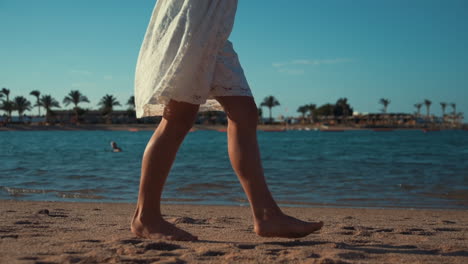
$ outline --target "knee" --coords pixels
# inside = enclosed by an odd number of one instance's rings
[[[258,121],[258,110],[256,105],[253,99],[247,100],[239,102],[234,106],[232,106],[225,110],[230,122],[236,125],[244,127],[256,128]]]
[[[172,101],[164,107],[163,117],[166,121],[168,125],[176,127],[182,132],[186,132],[190,130],[194,123],[197,115],[199,106],[197,105],[181,102]]]

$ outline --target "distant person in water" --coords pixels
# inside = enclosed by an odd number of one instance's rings
[[[253,213],[254,231],[260,236],[294,238],[303,237],[323,227],[323,222],[305,222],[284,214],[273,198],[267,185],[262,167],[256,132],[258,111],[249,86],[232,43],[228,39],[233,27],[238,0],[208,0],[204,1],[184,0],[157,0],[138,58],[135,80],[135,106],[137,118],[162,115],[162,119],[147,145],[143,155],[139,195],[135,213],[131,223],[131,231],[136,235],[144,238],[192,241],[198,238],[163,219],[160,208],[160,202],[164,184],[174,161],[180,145],[196,119],[198,111],[224,110],[228,118],[228,151],[232,167],[236,173],[248,198]]]
[[[112,141],[110,142],[112,149],[112,151],[115,152],[121,152],[122,150],[122,149],[118,147],[116,142]]]

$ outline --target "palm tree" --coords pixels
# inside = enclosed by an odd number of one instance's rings
[[[10,90],[4,87],[0,92],[2,94],[6,96],[6,100],[3,105],[2,108],[2,110],[6,111],[8,114],[8,119],[11,120],[11,114],[14,108],[14,104],[11,103],[9,99]]]
[[[68,95],[63,99],[63,103],[67,106],[71,103],[75,104],[74,105],[75,119],[76,121],[74,122],[78,122],[78,113],[79,107],[78,109],[78,104],[82,102],[86,102],[89,103],[89,101],[87,97],[83,95],[77,90],[71,90]]]
[[[135,96],[131,96],[128,100],[126,104],[133,108],[134,110],[135,108]]]
[[[4,110],[3,109],[3,105],[1,101],[0,103],[0,109]],[[1,91],[0,93],[0,98],[3,98],[4,96],[4,95]]]
[[[46,111],[46,122],[49,122],[52,114],[52,108],[60,108],[59,102],[49,95],[43,95],[40,100],[40,104]]]
[[[430,115],[430,107],[432,103],[430,100],[426,99],[424,101],[424,105],[426,106],[427,114],[428,119]]]
[[[268,96],[267,98],[266,96],[261,104],[261,106],[265,106],[269,108],[269,115],[270,123],[273,123],[273,121],[271,109],[276,106],[279,106],[280,104],[278,100],[273,96]]]
[[[344,121],[341,121],[347,123],[347,116],[352,115],[353,113],[353,109],[348,103],[348,99],[346,98],[341,98],[339,99],[338,99],[334,106],[333,113],[333,114],[335,117],[339,117]]]
[[[27,110],[31,110],[31,102],[28,101],[25,97],[21,96],[18,96],[14,98],[14,106],[16,111],[17,109],[20,121],[24,120],[23,119],[23,112]]]
[[[258,114],[258,118],[260,123],[263,124],[263,111],[261,107],[259,107],[257,108]]]
[[[34,90],[30,92],[30,96],[31,95],[36,97],[36,103],[37,104],[33,105],[38,107],[38,116],[40,116],[40,107],[41,109],[40,102],[40,91],[36,90]]]
[[[15,104],[13,102],[9,101],[3,101],[2,106],[1,104],[0,109],[6,112],[7,114],[7,122],[10,122],[11,120],[11,114],[14,109],[15,111]]]
[[[128,100],[126,104],[129,105],[129,109],[128,107],[127,112],[128,117],[132,118],[136,118],[135,105],[136,107],[135,101],[135,97],[133,96],[131,96]]]
[[[71,103],[73,103],[75,108],[77,108],[79,103],[84,102],[90,103],[87,97],[83,95],[77,90],[73,90],[63,99],[63,103],[67,106]]]
[[[382,109],[383,113],[387,113],[387,109],[389,104],[390,104],[391,101],[389,99],[381,98],[379,102],[379,103],[383,105],[384,108]]]
[[[440,103],[442,110],[442,118],[446,117],[445,116],[445,112],[447,105],[448,104],[444,102],[440,102]]]
[[[314,112],[316,109],[316,105],[314,104],[309,104],[307,105],[306,106],[306,107],[309,112],[310,122],[312,125],[314,118]]]
[[[305,119],[305,116],[308,111],[309,111],[307,107],[307,105],[302,105],[304,106],[300,106],[297,110],[298,113],[299,111],[302,115],[302,121],[304,124]]]
[[[112,119],[110,119],[110,114],[112,113],[114,105],[115,106],[119,106],[121,105],[113,95],[110,95],[106,94],[106,95],[102,97],[98,105],[100,105],[102,108],[103,114],[107,116],[108,122]]]
[[[451,106],[453,110],[453,114],[455,117],[456,113],[456,103],[451,103],[450,106]]]
[[[417,116],[420,116],[421,106],[422,108],[422,103],[418,103],[414,104],[414,107],[418,108],[417,109]]]
[[[6,96],[6,100],[7,102],[11,101],[9,99],[10,90],[6,88],[2,88],[2,90],[0,92]]]

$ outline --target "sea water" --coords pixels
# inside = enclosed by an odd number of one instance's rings
[[[265,176],[275,199],[282,205],[292,206],[387,207],[468,209],[468,131],[438,131],[425,133],[419,130],[380,132],[363,130],[338,133],[315,131],[257,132]],[[149,131],[132,132],[126,131],[0,131],[0,199],[47,201],[136,202],[138,194],[141,160],[146,143],[153,133]],[[163,200],[167,203],[237,205],[247,205],[246,197],[229,162],[226,133],[200,130],[188,134],[179,151],[165,186]],[[110,141],[115,141],[124,150],[119,153],[111,152]]]

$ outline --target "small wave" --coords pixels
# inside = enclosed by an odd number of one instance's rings
[[[64,191],[62,192],[71,193],[87,194],[100,193],[104,192],[107,190],[101,189],[79,189],[77,190]]]
[[[54,192],[54,190],[38,189],[17,188],[12,187],[0,186],[0,188],[4,190],[10,194],[10,195],[14,196],[18,194],[42,194],[47,193]]]
[[[95,195],[95,193],[100,193],[105,191],[101,189],[81,189],[77,190],[65,191],[46,189],[38,189],[18,188],[12,187],[0,186],[0,189],[6,191],[10,196],[17,197],[22,197],[28,194],[46,194],[55,193],[56,196],[61,198],[84,199],[94,199],[99,200],[107,198],[100,195]]]
[[[430,193],[424,192],[426,193],[421,193],[421,195],[435,198],[439,198],[452,200],[456,200],[468,202],[468,190],[453,190],[442,193],[433,192],[435,193]]]
[[[21,167],[17,167],[10,170],[13,171],[26,171],[27,169],[28,168]]]
[[[418,187],[414,185],[406,184],[398,184],[398,188],[399,187],[403,190],[409,191],[413,190],[418,189]]]
[[[34,186],[41,185],[44,183],[33,181],[29,181],[31,182],[26,182],[22,183],[22,185],[29,186]]]
[[[194,198],[162,198],[161,201],[166,202],[199,202],[204,201],[204,199]]]
[[[55,194],[57,195],[55,196],[66,199],[83,199],[100,200],[105,199],[106,197],[98,195],[87,194],[68,192],[59,192]]]
[[[70,175],[65,177],[68,179],[77,180],[92,179],[96,179],[100,178],[94,175]]]
[[[37,169],[34,173],[34,175],[44,175],[48,173],[48,171],[46,170],[41,169]]]
[[[311,158],[307,157],[301,157],[289,156],[285,158],[285,160],[290,161],[307,161]]]
[[[198,183],[194,184],[189,184],[185,186],[177,188],[177,191],[184,192],[196,192],[202,190],[206,191],[209,190],[221,190],[232,189],[228,185],[215,183]]]
[[[400,200],[401,199],[389,198],[382,199],[366,198],[344,198],[340,199],[336,199],[337,202],[377,202],[375,203],[384,201],[386,202],[390,201],[395,202],[399,202]]]

